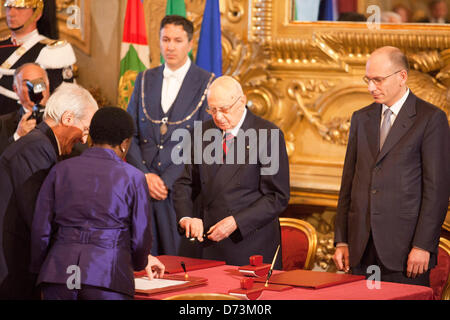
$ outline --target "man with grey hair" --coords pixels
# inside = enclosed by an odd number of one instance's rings
[[[70,154],[75,143],[80,142],[86,142],[88,136],[90,121],[98,107],[96,102],[87,90],[75,84],[64,83],[49,97],[44,114],[44,120],[31,132],[8,147],[0,158],[0,292],[0,299],[39,299],[38,292],[35,288],[35,276],[28,271],[30,260],[30,230],[37,196],[42,183],[50,169],[62,156]]]
[[[207,97],[208,105],[207,112],[212,115],[212,119],[201,124],[202,133],[208,131],[215,134],[215,140],[219,147],[213,157],[220,160],[214,163],[207,161],[186,163],[184,171],[179,179],[175,182],[173,199],[180,229],[187,238],[197,239],[201,245],[201,258],[219,260],[224,260],[231,265],[247,265],[251,255],[262,255],[264,263],[271,263],[281,239],[278,216],[287,207],[290,195],[289,178],[289,163],[283,132],[272,123],[253,114],[246,106],[247,99],[238,81],[228,76],[223,76],[216,79],[209,88]],[[191,144],[192,154],[198,149],[203,156],[209,147],[208,139],[196,139],[195,135]],[[275,262],[275,269],[282,269],[281,251]],[[277,170],[267,170],[273,167]]]

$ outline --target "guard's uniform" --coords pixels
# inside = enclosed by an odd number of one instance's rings
[[[0,41],[0,115],[16,111],[20,106],[18,103],[18,97],[13,90],[13,78],[15,69],[26,63],[34,62],[38,64],[47,71],[50,84],[50,94],[64,81],[73,82],[73,65],[76,61],[76,59],[72,46],[65,41],[52,40],[41,35],[35,30],[27,36],[25,42],[20,45],[14,44],[11,37],[9,37]]]

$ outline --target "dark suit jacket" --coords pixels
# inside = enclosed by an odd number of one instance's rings
[[[19,110],[0,116],[0,156],[3,152],[7,146],[14,142],[13,136],[16,130],[20,120],[23,114],[23,108],[20,108]]]
[[[7,299],[11,298],[26,299],[31,298],[35,284],[35,278],[29,273],[30,259],[30,234],[36,199],[41,186],[50,169],[58,161],[58,149],[56,139],[52,131],[44,121],[31,132],[8,147],[0,158],[0,250],[0,288],[0,298]]]
[[[435,266],[441,226],[446,216],[450,189],[450,145],[448,121],[444,112],[432,105],[418,98],[411,92],[400,111],[386,139],[381,151],[379,153],[379,136],[382,105],[375,103],[353,113],[335,224],[335,243],[348,242],[350,254],[350,264],[353,268],[359,264],[371,231],[378,256],[385,267],[396,272],[405,270],[409,252],[415,246],[431,252],[430,267]]]
[[[280,242],[280,228],[278,218],[279,214],[287,207],[290,195],[289,176],[289,166],[283,133],[275,125],[268,121],[256,116],[248,110],[238,137],[250,129],[255,129],[258,135],[258,153],[255,161],[249,161],[249,156],[252,151],[249,141],[245,141],[245,163],[223,164],[205,164],[203,159],[202,164],[186,164],[183,174],[176,182],[174,188],[174,203],[178,220],[184,217],[197,217],[202,219],[206,233],[211,226],[230,215],[235,217],[238,228],[230,237],[219,242],[212,242],[207,239],[204,243],[202,258],[223,260],[232,265],[249,265],[249,257],[256,254],[263,255],[264,263],[270,263]],[[260,157],[266,150],[278,163],[278,171],[271,175],[261,175],[261,168],[270,166]],[[199,216],[194,215],[193,201],[201,194],[201,207]],[[194,154],[195,144],[203,151],[211,142],[197,140],[192,142]],[[218,129],[212,120],[202,123],[202,130],[204,134],[207,129]],[[271,130],[278,130],[277,140],[273,141],[273,150],[271,143]],[[276,262],[276,268],[281,269],[281,253]],[[267,129],[267,136],[263,135],[259,129]],[[236,148],[237,141],[230,148]]]

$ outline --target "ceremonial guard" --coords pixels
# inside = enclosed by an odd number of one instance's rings
[[[57,37],[55,5],[54,0],[6,0],[4,5],[6,9],[6,20],[8,27],[11,31],[11,35],[0,41],[0,115],[16,111],[19,107],[18,102],[19,98],[13,90],[13,78],[16,67],[28,62],[35,62],[47,71],[50,82],[50,93],[64,81],[73,82],[73,64],[77,61],[74,52],[70,44],[65,41],[52,40],[48,37]]]

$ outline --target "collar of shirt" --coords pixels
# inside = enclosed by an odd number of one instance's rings
[[[236,137],[243,123],[247,113],[247,108],[244,108],[244,111],[240,120],[238,124],[232,129],[231,130],[227,130],[226,132],[230,132],[234,137]],[[224,131],[223,136],[225,133]]]
[[[398,115],[410,92],[409,87],[406,92],[402,97],[401,99],[400,99],[390,107],[390,111],[391,110],[393,114],[391,115],[392,123]],[[389,108],[389,107],[384,104],[382,106],[382,117],[383,119],[384,112],[385,110]]]
[[[177,69],[178,70],[173,71],[169,68],[167,64],[166,63],[163,72],[164,78],[174,77],[177,81],[181,83],[186,75],[190,67],[191,63],[190,57],[189,59],[188,57],[184,65]]]
[[[26,35],[20,38],[12,36],[11,35],[11,40],[13,44],[20,46],[21,45],[27,41],[34,36],[38,35],[38,31],[39,30],[35,29],[33,31]]]

